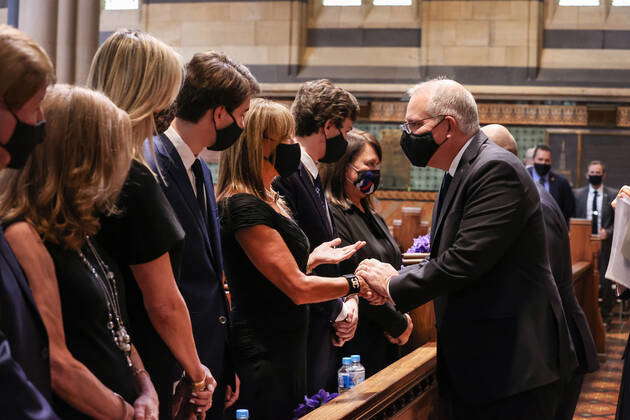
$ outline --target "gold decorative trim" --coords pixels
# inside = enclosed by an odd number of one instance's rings
[[[437,192],[429,191],[411,191],[389,190],[377,190],[375,193],[376,198],[380,200],[387,200],[410,201],[426,201],[433,202],[436,200]]]
[[[617,110],[617,126],[622,127],[630,127],[630,107],[618,107]]]
[[[480,122],[484,124],[494,123],[507,124],[548,125],[587,126],[587,106],[549,105],[539,105],[488,103],[480,103],[478,106]],[[375,101],[370,104],[369,121],[396,122],[403,121],[406,111],[407,102],[383,102]]]
[[[491,123],[508,124],[547,125],[553,125],[586,126],[588,121],[587,106],[551,105],[498,104],[493,104],[483,103],[478,105],[480,123],[485,124]]]

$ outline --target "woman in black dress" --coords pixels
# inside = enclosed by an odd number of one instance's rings
[[[210,408],[212,392],[216,384],[209,370],[201,364],[195,345],[188,309],[176,283],[181,260],[184,232],[154,173],[147,166],[144,157],[144,146],[151,152],[153,135],[166,129],[171,121],[160,118],[165,115],[175,117],[170,110],[181,85],[183,71],[179,56],[172,48],[148,34],[133,30],[120,30],[109,37],[99,48],[93,60],[88,79],[88,86],[105,93],[112,101],[129,114],[132,122],[132,134],[128,140],[133,151],[133,161],[118,204],[120,210],[117,214],[102,217],[100,230],[96,238],[97,242],[114,257],[122,272],[125,286],[131,327],[135,334],[136,343],[155,385],[160,401],[160,418],[170,418],[173,383],[180,378],[182,367],[190,385],[196,384],[197,396],[192,398],[199,412]]]
[[[91,238],[99,229],[99,213],[109,214],[116,211],[115,203],[130,165],[131,151],[126,140],[131,131],[130,118],[103,95],[83,88],[59,85],[49,90],[42,106],[48,121],[45,141],[37,147],[22,170],[2,173],[3,186],[0,215],[7,226],[7,238],[25,272],[49,335],[55,410],[63,419],[130,419],[143,413],[147,419],[156,419],[158,413],[157,396],[129,334],[121,276],[114,261]]]
[[[343,248],[334,248],[338,241],[322,244],[309,255],[309,246],[307,238],[288,213],[280,196],[272,190],[271,183],[279,173],[285,175],[297,169],[300,157],[299,145],[291,140],[294,124],[291,114],[282,105],[261,99],[255,99],[246,117],[245,131],[235,145],[222,154],[218,187],[218,193],[227,280],[230,285],[233,309],[233,331],[236,367],[241,381],[240,407],[249,409],[254,419],[287,420],[306,393],[306,338],[309,313],[307,303],[320,302],[358,292],[368,296],[366,284],[359,285],[355,278],[324,278],[306,274],[319,264],[336,263],[350,257],[363,245],[361,241]]]
[[[366,245],[349,259],[341,263],[342,272],[354,272],[362,260],[373,258],[390,264],[395,267],[400,267],[402,262],[399,246],[391,235],[383,219],[374,209],[371,194],[378,188],[382,155],[381,147],[375,138],[369,133],[358,130],[352,130],[347,135],[348,145],[344,156],[335,163],[325,166],[322,171],[322,179],[331,207],[331,215],[343,244],[353,243],[358,240],[366,241]],[[400,356],[400,347],[406,343],[413,328],[410,316],[396,311],[392,305],[374,306],[360,299],[359,308],[360,317],[354,338],[346,343],[343,348],[344,354],[360,354],[362,363],[366,370],[366,377],[370,376],[397,360]]]

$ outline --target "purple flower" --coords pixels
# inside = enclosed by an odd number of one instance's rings
[[[330,393],[320,388],[319,392],[310,397],[304,396],[304,403],[302,403],[294,410],[293,415],[294,415],[293,420],[296,420],[304,416],[318,407],[328,402],[333,399],[339,395],[338,393]]]
[[[422,235],[414,239],[412,246],[407,250],[407,253],[430,253],[430,246],[431,238],[430,234],[425,234],[427,235]]]

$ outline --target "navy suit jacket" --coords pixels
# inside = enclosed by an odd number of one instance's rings
[[[566,221],[568,225],[570,218],[574,216],[575,210],[575,199],[570,185],[566,178],[550,170],[548,179],[549,181],[549,192],[556,201],[562,212]],[[531,177],[533,174],[534,168],[532,167],[527,168],[527,169]]]
[[[546,242],[551,270],[557,286],[578,360],[580,372],[595,372],[599,367],[596,346],[585,315],[576,298],[573,283],[569,236],[568,229],[561,210],[551,195],[544,190],[539,190],[545,225]]]
[[[48,338],[46,330],[32,296],[30,288],[19,264],[4,237],[2,229],[0,227],[0,328],[6,336],[11,346],[13,358],[21,366],[29,380],[50,401],[51,399],[51,387]]]
[[[437,369],[441,392],[450,393],[471,404],[485,404],[572,376],[577,364],[561,302],[549,265],[545,244],[544,222],[537,188],[517,157],[489,141],[485,134],[478,132],[462,155],[461,161],[444,199],[440,213],[434,212],[430,260],[426,264],[408,267],[392,278],[388,288],[399,311],[406,312],[435,298],[438,358]]]
[[[0,409],[1,417],[6,420],[59,420],[48,402],[26,376],[22,368],[12,357],[9,344],[4,335],[0,330],[0,396]]]
[[[197,351],[203,364],[208,367],[216,380],[224,385],[232,383],[234,376],[233,369],[228,357],[229,313],[222,281],[223,266],[217,207],[211,173],[205,164],[201,165],[203,170],[208,213],[206,224],[181,158],[172,143],[165,135],[154,137],[157,161],[148,152],[146,157],[152,169],[157,173],[162,173],[160,183],[185,232],[185,239],[181,269],[178,285],[187,305],[190,314]]]
[[[287,177],[277,177],[273,184],[274,188],[285,199],[294,219],[309,239],[310,251],[324,242],[329,241],[337,237],[333,223],[329,223],[325,210],[319,204],[311,177],[304,165],[300,164],[298,170]],[[331,342],[332,324],[341,311],[343,302],[340,298],[328,301],[310,305],[311,309],[309,322],[307,379],[309,395],[316,392],[321,388],[329,389],[338,363],[334,349]],[[321,265],[314,270],[317,275],[328,277],[336,277],[341,275],[339,265]]]

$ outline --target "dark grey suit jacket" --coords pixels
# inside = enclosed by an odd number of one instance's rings
[[[568,229],[563,214],[553,197],[545,189],[539,189],[545,225],[546,241],[551,269],[561,298],[569,329],[579,362],[579,371],[584,373],[596,371],[599,367],[596,347],[585,315],[576,298],[573,284],[571,256]]]
[[[611,205],[612,201],[615,199],[617,192],[615,189],[604,186],[603,191],[602,209],[601,226],[606,230],[610,239],[612,239],[613,228],[614,224],[614,210]],[[576,199],[576,206],[575,217],[580,218],[585,218],[590,219],[591,215],[586,215],[587,207],[587,203],[589,188],[590,187],[586,186],[573,191]]]
[[[435,298],[438,338],[438,376],[442,390],[472,404],[484,404],[554,382],[572,374],[577,365],[561,303],[549,265],[545,245],[544,224],[537,188],[518,158],[489,141],[485,134],[478,132],[464,153],[444,201],[440,215],[435,215],[432,230],[433,243],[430,261],[422,266],[412,266],[390,280],[390,293],[399,310],[406,312]]]

